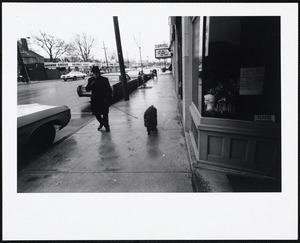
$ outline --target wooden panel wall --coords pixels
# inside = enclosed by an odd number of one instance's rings
[[[200,146],[198,148],[200,162],[212,163],[227,167],[270,175],[270,176],[274,176],[275,167],[278,167],[280,162],[280,148],[278,139],[266,137],[244,135],[224,132],[206,131],[199,129]]]

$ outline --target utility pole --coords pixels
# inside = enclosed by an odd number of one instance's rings
[[[140,61],[142,72],[143,70],[142,60],[141,53],[141,44],[139,45],[136,40],[134,36],[133,37],[135,41],[137,46],[138,46],[140,55]]]
[[[123,88],[124,100],[127,101],[129,100],[128,90],[126,76],[125,72],[123,56],[122,49],[120,34],[119,30],[118,17],[116,16],[113,17],[115,31],[116,41],[117,48],[118,54],[119,63],[120,67],[122,81],[123,85],[122,84]]]
[[[128,51],[127,54],[127,65],[129,69],[129,62],[130,64],[128,56]]]
[[[104,41],[103,42],[103,48],[101,49],[104,49],[106,61],[107,66],[107,70],[109,73],[109,67],[107,58],[106,49]]]

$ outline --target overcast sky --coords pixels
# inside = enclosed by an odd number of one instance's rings
[[[154,44],[169,43],[169,35],[168,14],[158,14],[154,6],[143,7],[143,4],[118,4],[82,3],[37,3],[29,3],[27,4],[16,4],[13,13],[15,15],[17,30],[17,38],[29,37],[33,34],[38,34],[40,30],[54,36],[61,38],[69,43],[77,32],[77,34],[85,33],[94,37],[96,41],[96,44],[92,51],[95,58],[104,60],[105,57],[103,47],[103,41],[109,52],[116,51],[116,44],[113,20],[113,16],[118,16],[122,47],[124,59],[134,59],[139,61],[139,50],[138,45],[141,45],[142,60],[155,60],[154,53]],[[30,47],[36,50],[40,50],[32,45],[33,39],[28,39]],[[47,56],[42,50],[40,54]]]
[[[265,4],[261,3],[253,4],[238,3],[240,4],[220,3],[61,3],[57,3],[5,3],[2,10],[3,18],[3,33],[10,32],[4,36],[8,39],[12,37],[19,39],[23,37],[29,37],[40,30],[63,39],[68,42],[71,40],[75,33],[79,34],[83,32],[87,34],[95,37],[96,43],[93,53],[95,58],[104,60],[103,40],[109,52],[116,51],[116,45],[113,21],[113,16],[118,16],[121,38],[124,59],[133,59],[139,61],[139,49],[134,39],[141,45],[142,57],[143,61],[148,60],[155,60],[154,51],[154,45],[165,43],[169,44],[169,34],[168,16],[214,16],[267,15],[279,15],[286,10],[277,4]],[[47,55],[41,51],[40,54],[46,57]],[[29,39],[29,45],[33,42]]]

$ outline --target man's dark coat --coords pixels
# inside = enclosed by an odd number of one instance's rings
[[[110,85],[109,81],[106,77],[99,76],[98,78],[92,77],[88,79],[88,85],[86,86],[86,90],[88,91],[92,90],[91,103],[92,112],[95,116],[95,114],[104,114],[109,113],[109,106],[111,102],[112,94],[112,89]]]

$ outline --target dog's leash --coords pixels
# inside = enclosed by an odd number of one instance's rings
[[[128,115],[133,117],[137,119],[139,119],[139,118],[128,113],[117,107],[113,105],[110,105],[117,109],[123,112]]]

